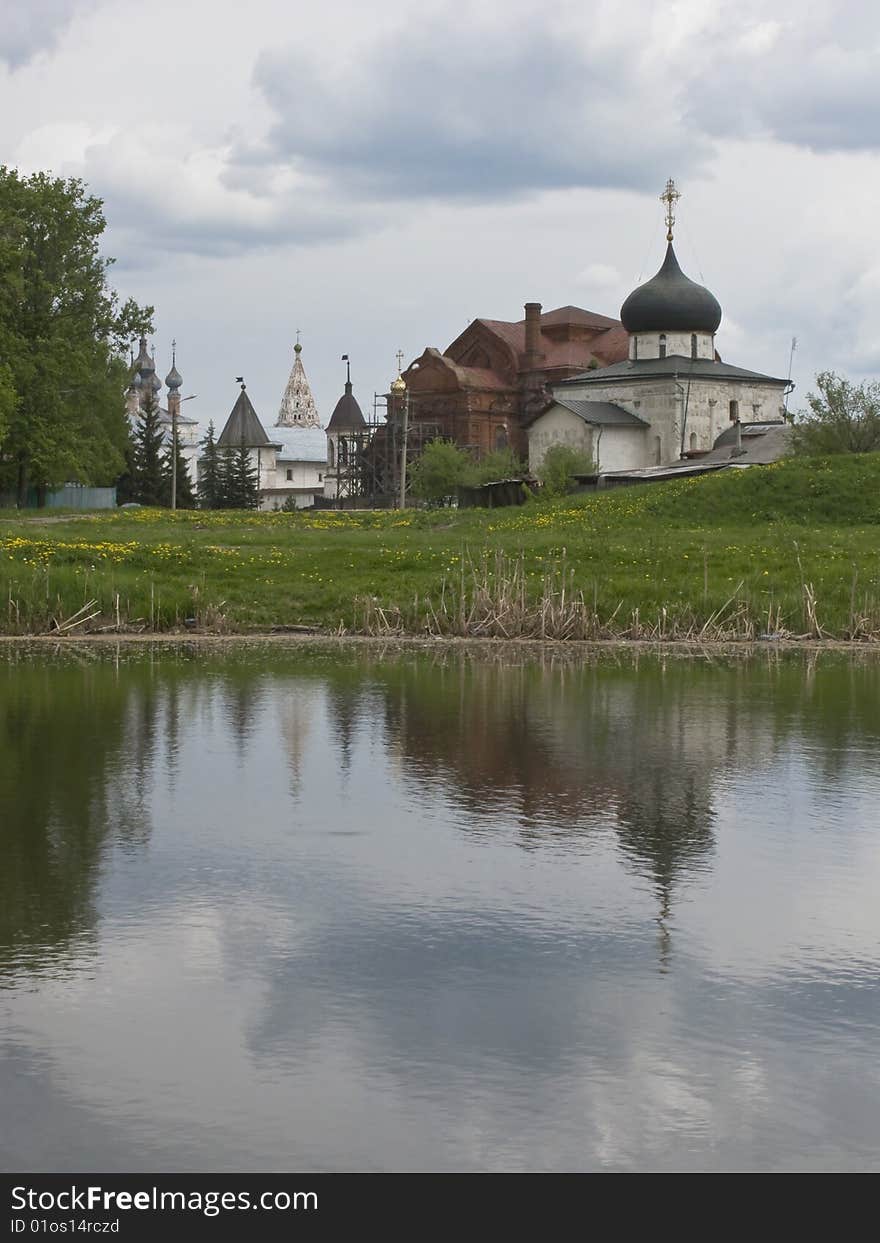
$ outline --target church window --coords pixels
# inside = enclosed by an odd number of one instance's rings
[[[729,416],[730,420],[735,422],[739,420],[739,408],[738,401],[732,399],[729,403]]]
[[[319,483],[323,481],[323,477],[322,473],[319,472],[317,477]]]
[[[698,356],[697,334],[691,334],[691,355],[692,359],[696,359]]]
[[[666,334],[660,334],[659,341],[659,358],[666,358],[667,342]]]
[[[638,337],[634,335],[633,340],[633,355],[632,353],[633,360],[638,360]]]
[[[690,433],[690,451],[693,452],[697,450],[697,436],[695,432]]]
[[[503,450],[507,448],[508,444],[508,438],[506,429],[502,427],[497,429],[495,437],[495,446],[496,450]]]
[[[334,468],[335,460],[335,453],[333,441],[328,442],[328,464],[331,470]]]
[[[656,465],[660,465],[662,461],[662,451],[661,438],[657,435],[654,439],[655,457],[655,461]]]
[[[286,474],[286,479],[291,482],[293,478],[293,473],[292,469],[287,469]]]
[[[348,459],[348,446],[346,441],[343,439],[339,441],[338,450],[338,457],[339,465],[342,466],[346,464]]]

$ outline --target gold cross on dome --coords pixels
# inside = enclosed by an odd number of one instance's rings
[[[665,221],[667,228],[667,241],[671,242],[673,238],[673,228],[675,221],[675,212],[677,201],[682,197],[676,187],[673,178],[668,178],[664,192],[659,198],[665,205]]]

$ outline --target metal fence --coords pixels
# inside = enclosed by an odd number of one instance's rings
[[[47,490],[45,494],[44,507],[48,509],[66,509],[91,510],[114,509],[117,503],[116,487],[87,487],[76,484],[67,484],[61,487]],[[16,508],[19,502],[16,494],[0,494],[0,508]],[[24,509],[39,508],[39,496],[36,488],[29,488]]]

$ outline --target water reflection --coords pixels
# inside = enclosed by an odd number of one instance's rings
[[[20,1117],[54,1117],[55,1148],[35,1125],[19,1122],[15,1149],[0,1147],[6,1168],[149,1168],[163,1152],[169,1168],[578,1168],[676,1165],[847,1164],[880,1153],[879,1084],[870,1052],[879,1027],[877,920],[871,895],[880,865],[872,834],[880,777],[880,665],[862,656],[799,654],[758,659],[577,656],[551,649],[518,655],[332,648],[65,650],[52,658],[26,647],[3,649],[0,684],[0,1039],[9,1061],[0,1088]]]

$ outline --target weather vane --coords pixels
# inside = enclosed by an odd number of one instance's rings
[[[681,196],[676,187],[673,178],[668,178],[664,192],[659,198],[665,205],[665,221],[667,228],[667,241],[672,242],[673,238],[673,229],[675,221],[675,213],[676,205]]]

